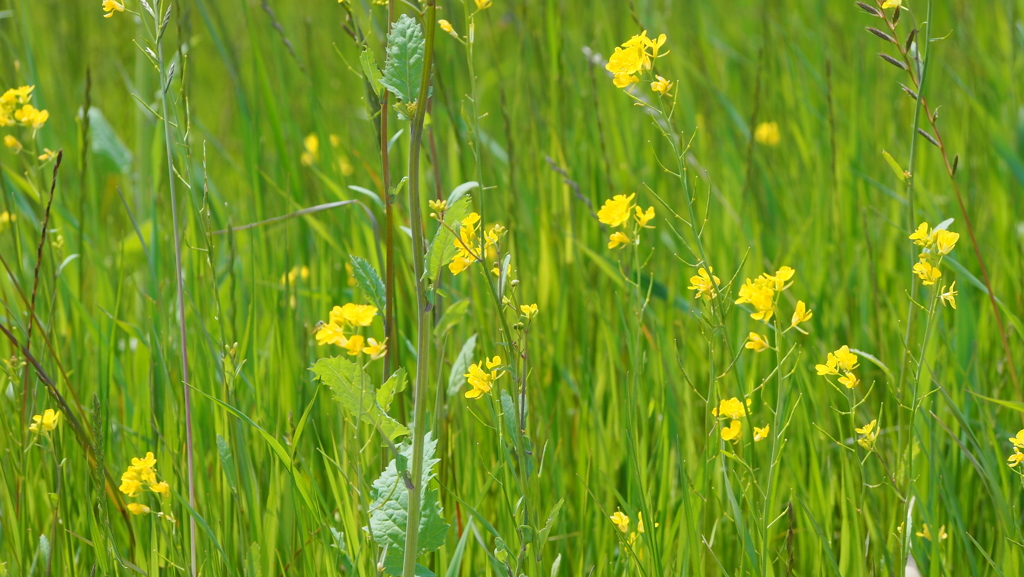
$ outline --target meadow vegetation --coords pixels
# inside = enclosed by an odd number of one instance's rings
[[[0,576],[187,575],[603,576],[636,575],[1018,576],[1024,573],[1024,398],[1021,387],[1024,292],[1024,1],[707,2],[539,0],[370,1],[178,0],[5,1],[0,8],[0,305]]]

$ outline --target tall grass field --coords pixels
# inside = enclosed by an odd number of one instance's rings
[[[0,576],[436,576],[539,577],[668,576],[1019,577],[1024,568],[1024,0],[704,1],[670,0],[2,0],[0,9]]]

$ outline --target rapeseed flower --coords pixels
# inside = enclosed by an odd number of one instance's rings
[[[763,428],[754,427],[754,435],[753,433],[754,442],[758,442],[767,438],[769,434],[770,430],[770,425],[766,424]]]
[[[442,31],[454,37],[458,38],[458,36],[450,22],[444,19],[439,19],[438,24]]]
[[[930,529],[926,523],[922,525],[922,531],[916,532],[916,536],[921,537],[929,541],[933,540],[932,539],[932,535]],[[948,538],[944,525],[941,525],[937,534],[937,539],[940,541],[944,540]]]
[[[721,430],[721,438],[725,441],[730,441],[734,442],[738,440],[741,434],[742,424],[740,420],[734,420],[730,422],[729,427],[723,427]]]
[[[860,446],[867,450],[873,450],[875,441],[878,435],[878,430],[876,429],[877,419],[875,419],[864,426],[854,429],[856,433],[862,436],[857,441]]]
[[[501,356],[495,356],[491,359],[485,359],[484,362],[472,364],[469,368],[469,372],[464,375],[472,389],[465,393],[465,397],[473,399],[478,398],[487,393],[492,389],[494,382],[504,374],[504,370],[500,372],[495,369],[502,364]],[[486,370],[480,366],[486,364]]]
[[[935,284],[938,279],[942,277],[942,271],[927,261],[921,261],[914,265],[913,272],[922,280],[922,284],[926,286]]]
[[[930,247],[934,241],[927,222],[922,222],[914,232],[909,237],[909,239],[914,241],[914,244],[926,248]]]
[[[858,357],[852,353],[846,344],[839,349],[828,354],[826,363],[816,365],[816,371],[819,376],[839,376],[839,382],[847,388],[855,388],[860,382],[852,372],[858,367]]]
[[[1018,448],[1014,447],[1014,453],[1009,456],[1007,460],[1008,467],[1015,467],[1023,461],[1024,461],[1024,453],[1021,453]]]
[[[369,355],[373,361],[382,358],[386,352],[386,348],[387,338],[378,343],[374,338],[368,338],[366,341],[366,345],[362,350],[363,353]]]
[[[51,432],[56,429],[62,412],[51,409],[46,409],[42,415],[34,415],[32,418],[33,422],[29,426],[29,431],[36,433],[40,432],[45,433]]]
[[[143,504],[137,503],[128,503],[127,508],[131,514],[136,515],[142,515],[150,513],[151,509],[147,506]]]
[[[702,267],[698,271],[697,275],[691,276],[689,280],[691,284],[687,289],[696,291],[695,298],[700,298],[704,297],[713,298],[716,296],[716,288],[720,283],[720,279],[712,274],[714,270],[710,267],[706,268]]]
[[[11,135],[5,135],[4,140],[5,146],[12,150],[16,154],[20,153],[23,148],[22,143],[18,139]]]
[[[325,345],[332,344],[343,347],[347,339],[342,328],[334,323],[322,323],[317,330],[316,335],[318,345]]]
[[[897,8],[901,8],[902,0],[885,0],[881,7],[884,9]]]
[[[152,452],[148,452],[144,458],[133,458],[130,465],[122,475],[119,490],[129,497],[136,497],[145,487],[164,496],[169,495],[169,486],[165,483],[157,481],[155,466],[157,461]]]
[[[648,207],[646,211],[641,210],[640,206],[635,206],[635,212],[634,217],[639,227],[644,228],[654,228],[648,225],[649,222],[655,218],[655,212],[653,206]]]
[[[958,293],[955,289],[955,280],[947,289],[944,285],[941,291],[940,298],[944,307],[948,303],[955,311],[956,307],[956,302],[955,298]]]
[[[365,341],[363,336],[356,334],[351,336],[346,340],[345,344],[341,346],[347,350],[347,354],[351,356],[356,356],[361,353],[365,345]]]
[[[536,303],[528,305],[521,305],[520,310],[523,316],[528,319],[532,319],[536,317],[539,312],[538,307]]]
[[[663,33],[656,39],[647,38],[647,32],[643,30],[641,34],[635,35],[620,46],[615,48],[606,65],[606,69],[613,74],[613,82],[616,87],[625,88],[640,81],[636,74],[644,70],[651,70],[653,61],[659,56],[660,48],[666,43],[666,37]],[[664,88],[667,93],[670,85]]]
[[[939,230],[934,232],[936,250],[941,255],[948,255],[953,249],[960,235],[957,233],[946,230]]]
[[[492,6],[492,0],[475,0],[475,3],[478,9],[479,10],[483,10],[488,8]]]
[[[616,195],[611,199],[606,200],[602,207],[597,214],[600,222],[614,228],[621,226],[629,220],[633,206],[632,201],[637,194],[634,193],[628,196],[622,194]]]
[[[620,511],[616,511],[613,515],[609,516],[611,520],[622,533],[628,532],[630,520],[629,517]]]
[[[608,248],[613,249],[623,246],[629,245],[632,241],[626,234],[620,231],[616,231],[610,235],[609,239]]]
[[[744,403],[734,396],[734,398],[721,400],[718,407],[712,410],[712,415],[721,418],[727,418],[737,420],[746,415],[746,408],[751,404],[749,399]]]
[[[806,306],[803,300],[798,300],[796,307],[791,319],[791,327],[795,327],[801,323],[806,322],[812,318],[813,314]]]
[[[114,12],[124,12],[125,9],[123,4],[114,0],[103,0],[102,4],[102,8],[105,13],[104,16],[105,18],[109,18],[113,16]]]
[[[762,352],[770,348],[770,346],[765,337],[754,332],[749,332],[748,339],[744,346],[747,349],[753,350],[755,352]]]
[[[656,80],[651,83],[651,90],[662,95],[667,95],[673,86],[672,82],[659,75],[655,75]]]
[[[754,137],[755,141],[760,144],[770,146],[774,146],[778,145],[781,139],[777,122],[762,122],[755,128]]]

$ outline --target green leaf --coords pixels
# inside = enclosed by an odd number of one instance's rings
[[[399,368],[382,386],[376,393],[377,404],[382,407],[384,411],[388,411],[391,403],[395,395],[406,389],[407,381],[407,374],[405,368]]]
[[[374,541],[388,550],[384,561],[384,570],[391,575],[401,575],[408,518],[409,491],[397,467],[396,460],[392,460],[372,486],[369,525]],[[439,549],[445,542],[449,525],[445,522],[437,488],[428,488],[434,476],[433,469],[440,459],[434,458],[437,443],[428,432],[425,439],[422,476],[418,485],[422,493],[422,508],[419,528],[418,551],[420,555]],[[412,461],[412,444],[406,441],[399,449],[399,454]],[[417,568],[417,575],[421,574]]]
[[[380,311],[384,311],[386,303],[386,292],[383,282],[372,265],[364,259],[358,256],[350,255],[350,259],[353,267],[354,276],[358,286]]]
[[[463,198],[470,190],[479,187],[479,183],[475,181],[468,181],[456,187],[449,196],[446,203],[450,206],[455,204],[459,200]]]
[[[452,366],[448,383],[448,396],[451,397],[457,395],[460,389],[465,385],[466,381],[464,375],[472,363],[477,337],[476,333],[467,339]]]
[[[428,266],[424,274],[431,284],[435,284],[442,266],[449,262],[457,253],[454,231],[458,231],[463,220],[471,211],[470,197],[466,197],[452,205],[449,205],[445,213],[443,225],[439,226],[429,247],[426,259]]]
[[[384,75],[378,82],[406,104],[414,102],[417,98],[420,90],[425,46],[425,41],[422,29],[419,22],[403,13],[392,27],[392,31],[388,34]]]
[[[381,81],[382,75],[376,63],[372,50],[364,47],[360,57],[361,66],[365,77],[376,95],[380,98],[381,92]]]
[[[382,407],[377,403],[376,390],[369,378],[360,366],[342,357],[322,358],[310,369],[321,381],[329,386],[335,394],[335,398],[339,401],[353,419],[372,425],[378,429],[384,436],[393,441],[399,437],[409,433],[409,429],[386,414]]]
[[[514,447],[518,447],[521,441],[521,430],[518,424],[518,416],[516,412],[514,401],[510,395],[506,390],[502,390],[500,399],[506,433],[511,439]]]
[[[460,322],[467,312],[470,304],[469,299],[463,299],[448,306],[434,328],[434,334],[435,338],[439,339]]]

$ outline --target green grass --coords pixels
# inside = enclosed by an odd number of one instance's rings
[[[411,380],[387,410],[398,423],[413,425],[413,376],[423,368],[427,430],[437,439],[437,489],[448,529],[442,547],[417,561],[437,575],[901,575],[901,525],[911,498],[909,551],[922,575],[1019,575],[1024,569],[1020,474],[1005,465],[1024,411],[956,194],[937,147],[916,136],[912,203],[881,151],[909,168],[916,103],[899,89],[907,74],[875,56],[896,49],[863,29],[885,25],[848,2],[496,1],[474,17],[473,84],[464,45],[437,30],[432,97],[420,163],[420,196],[443,198],[467,180],[485,185],[468,193],[486,222],[506,225],[516,301],[540,306],[523,341],[527,361],[513,359],[505,346],[517,315],[499,316],[484,265],[441,279],[428,339],[418,344],[408,186],[396,195],[393,251],[398,338],[388,342]],[[0,323],[24,345],[35,292],[31,361],[5,337],[0,418],[0,575],[190,575],[190,519],[201,575],[374,575],[382,550],[367,534],[376,481],[394,455],[375,428],[347,411],[308,369],[343,349],[317,346],[313,328],[336,304],[372,302],[345,266],[357,254],[385,277],[386,230],[379,145],[360,59],[362,36],[383,67],[388,8],[350,0],[354,21],[338,2],[160,1],[172,11],[162,48],[175,71],[167,102],[178,203],[195,456],[195,511],[190,512],[174,240],[158,71],[139,47],[151,46],[152,23],[123,12],[105,20],[99,3],[11,0],[0,5],[0,89],[35,84],[33,103],[51,115],[34,140],[26,127],[0,128],[24,142],[26,151],[0,150],[0,208],[18,219],[0,226]],[[986,264],[1018,375],[1024,368],[1023,120],[1024,2],[933,1],[926,95],[950,155],[960,155],[955,177]],[[675,125],[691,143],[684,190],[670,146],[653,118],[612,84],[602,65],[614,47],[644,29],[669,38],[656,72],[676,82]],[[744,350],[745,334],[774,332],[731,303],[742,280],[785,265],[798,272],[778,303],[783,329],[798,298],[814,310],[805,335],[788,331],[780,354]],[[911,222],[947,220],[961,241],[942,263],[942,284],[956,280],[958,309],[917,310],[907,332],[909,295],[928,306],[931,292],[912,277]],[[606,198],[630,192],[658,213],[636,252],[606,248],[610,231],[594,215]],[[484,399],[465,399],[466,379],[448,377],[463,345],[476,334],[472,363],[498,354],[512,367]],[[723,282],[738,277],[713,308],[686,288],[697,269],[687,196],[699,221],[709,215],[699,242]],[[116,490],[126,466],[151,450],[174,496],[126,498]],[[854,392],[830,386],[813,368],[844,343],[863,353]],[[733,396],[753,399],[739,443],[722,442],[712,406]],[[390,112],[392,184],[408,176],[411,122]],[[53,434],[30,434],[26,418],[57,406],[57,393],[71,409]],[[54,163],[35,160],[44,147],[64,150],[37,275],[37,258]],[[351,198],[358,202],[226,234],[212,233]],[[925,25],[928,0],[906,0],[898,32]],[[470,10],[453,1],[436,10],[465,36]],[[608,518],[619,509],[647,530],[634,544]],[[857,446],[855,429],[878,418],[877,454]],[[751,144],[754,125],[777,121],[780,145]],[[520,409],[515,377],[527,377],[526,437],[511,416]],[[128,515],[125,502],[142,502],[172,518]],[[303,138],[319,135],[319,159],[302,163]],[[387,378],[380,360],[365,372],[374,388]],[[770,441],[753,443],[752,427],[772,422]],[[925,524],[949,538],[928,540],[913,535]],[[304,265],[309,277],[282,284],[282,275]],[[379,317],[364,334],[384,338]],[[584,49],[604,55],[595,67]],[[438,226],[424,218],[428,241]]]

